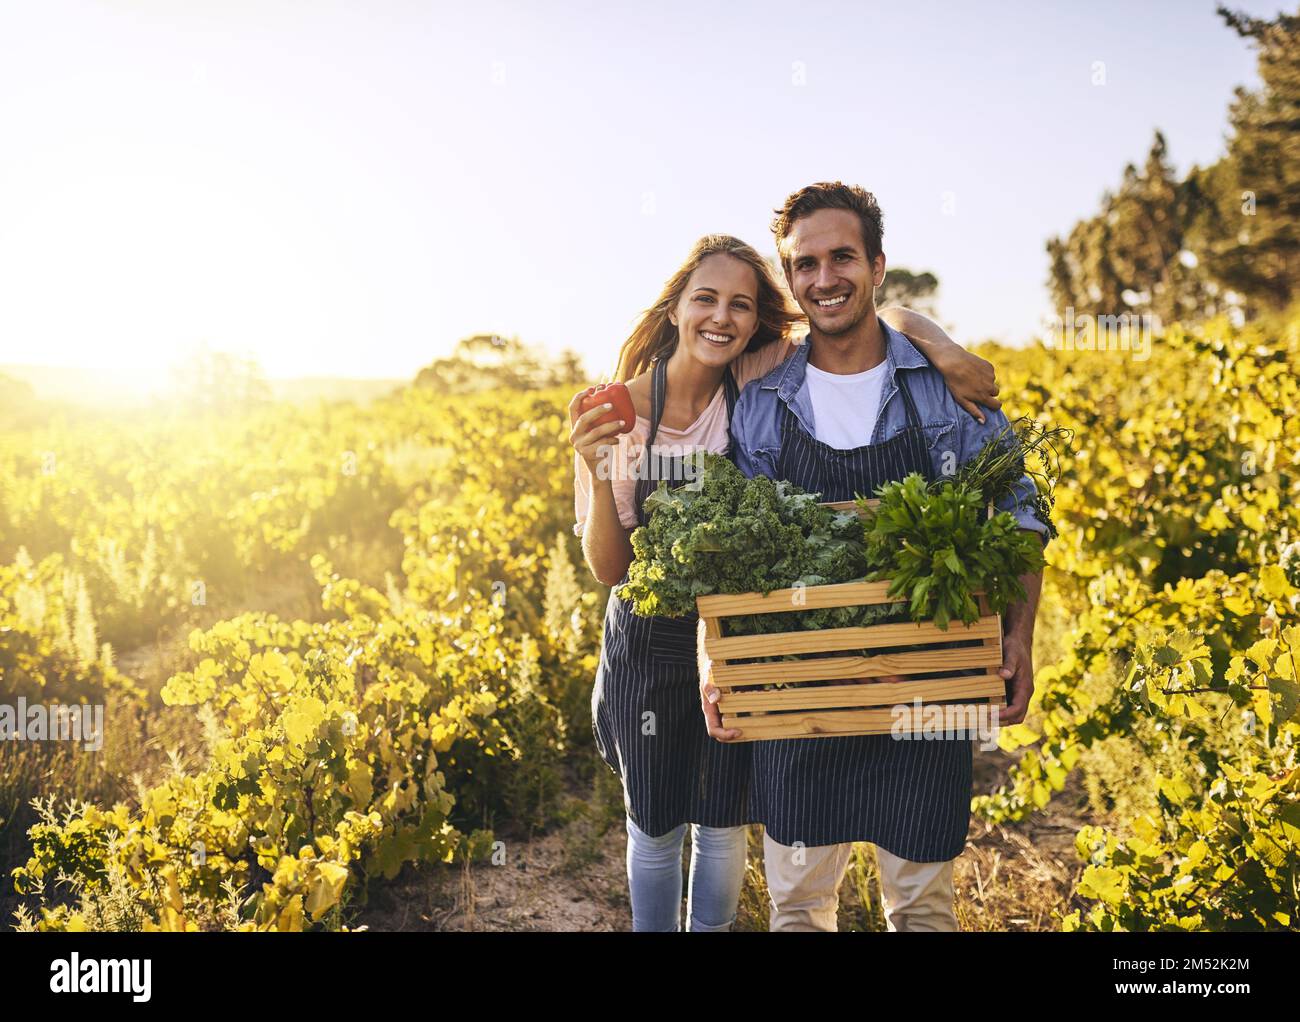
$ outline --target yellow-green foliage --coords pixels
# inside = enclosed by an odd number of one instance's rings
[[[34,899],[18,921],[28,929],[344,927],[343,906],[363,896],[367,876],[394,876],[404,863],[478,856],[489,848],[493,819],[542,822],[559,796],[566,756],[590,741],[589,692],[599,634],[598,599],[579,584],[572,557],[570,456],[564,446],[567,394],[491,394],[450,401],[413,389],[368,407],[324,410],[313,418],[291,407],[233,424],[223,441],[182,450],[195,437],[178,434],[162,460],[173,469],[146,481],[128,465],[84,468],[23,477],[12,490],[64,509],[70,555],[89,569],[105,563],[103,536],[140,536],[161,502],[179,526],[193,506],[192,484],[209,495],[203,521],[220,556],[232,558],[220,578],[305,559],[321,594],[319,620],[290,621],[252,610],[189,634],[190,662],[161,689],[165,705],[195,708],[210,739],[206,760],[147,789],[137,803],[45,810],[29,835],[32,855],[14,874],[18,891]],[[31,592],[54,593],[63,562],[53,553],[37,573],[26,559],[0,577],[0,612],[27,614],[28,631],[0,638],[0,653],[24,664],[24,677],[46,685],[58,663],[64,685],[102,693],[112,669],[78,661],[89,645],[77,635],[90,601],[49,599],[34,616]],[[130,560],[128,540],[111,549],[112,578],[140,580],[137,592],[166,604],[149,580],[189,577],[211,558],[202,534],[186,522],[183,543],[144,545],[148,563]],[[377,529],[389,532],[404,551],[401,576],[387,574],[381,587],[342,574],[315,547],[339,549]],[[64,486],[93,485],[104,476],[135,478],[116,499],[72,511]],[[288,449],[265,447],[267,433],[287,439]],[[126,911],[126,890],[136,890],[138,910]]]
[[[976,811],[993,820],[1016,819],[1044,805],[1090,749],[1093,763],[1106,746],[1120,759],[1141,760],[1152,787],[1145,810],[1115,834],[1090,826],[1079,835],[1079,851],[1088,864],[1077,892],[1093,906],[1064,916],[1066,929],[1243,929],[1295,927],[1300,920],[1300,780],[1296,661],[1300,653],[1300,578],[1294,554],[1300,535],[1300,381],[1300,317],[1234,329],[1221,318],[1191,330],[1175,326],[1154,339],[1150,360],[1135,361],[1127,351],[1060,351],[1044,348],[994,353],[1012,408],[1077,432],[1056,496],[1061,539],[1049,547],[1046,599],[1063,605],[1074,625],[1037,675],[1038,711],[1024,724],[1003,731],[1003,748],[1025,750],[1005,789],[975,800]]]

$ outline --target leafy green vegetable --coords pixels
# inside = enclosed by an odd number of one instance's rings
[[[1041,570],[1044,563],[1041,542],[1037,534],[1023,529],[1008,511],[986,518],[986,502],[980,490],[963,482],[946,481],[934,487],[914,472],[903,480],[888,483],[877,491],[881,502],[873,509],[860,497],[868,559],[873,568],[867,578],[891,581],[890,596],[907,596],[912,620],[932,619],[943,630],[954,617],[968,624],[981,616],[973,594],[983,590],[994,613],[1001,613],[1011,604],[1027,597],[1019,576]]]
[[[889,596],[904,597],[904,603],[732,616],[725,625],[728,636],[868,625],[890,620],[932,620],[945,631],[953,618],[970,624],[980,616],[975,594],[983,591],[994,614],[1027,596],[1018,578],[1043,569],[1042,542],[1005,511],[988,518],[985,507],[1009,495],[1024,498],[1022,481],[1027,474],[1035,484],[1034,511],[1054,535],[1050,519],[1058,442],[1068,441],[1070,433],[1021,418],[997,435],[952,478],[927,481],[915,474],[879,488],[880,505],[873,509],[859,496],[862,520],[852,512],[837,512],[818,503],[820,495],[761,476],[749,480],[723,455],[704,455],[695,482],[670,490],[665,482],[646,500],[649,522],[631,534],[634,558],[619,594],[640,615],[687,616],[695,612],[697,596],[770,591],[802,584],[812,586],[868,579],[890,581]],[[1042,471],[1026,468],[1030,456],[1037,458]]]
[[[800,583],[814,586],[862,579],[867,567],[860,521],[853,511],[838,512],[818,504],[819,495],[763,476],[747,479],[732,462],[722,455],[703,455],[695,481],[672,490],[663,482],[646,500],[649,522],[631,534],[634,559],[618,596],[631,602],[637,615],[688,616],[696,611],[695,597],[718,593],[768,592]],[[819,613],[811,611],[799,617],[810,618]]]
[[[1031,503],[1034,515],[1046,529],[1049,540],[1058,534],[1052,520],[1055,481],[1059,476],[1060,446],[1067,448],[1074,437],[1072,431],[1058,427],[1048,429],[1030,417],[1022,417],[1013,421],[986,443],[976,455],[959,467],[954,478],[931,481],[930,487],[935,489],[947,482],[961,483],[980,491],[986,504],[997,504],[1009,496],[1021,501],[1026,496],[1017,490],[1026,474],[1035,487]]]

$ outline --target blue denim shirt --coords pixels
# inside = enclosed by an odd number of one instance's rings
[[[909,390],[915,402],[935,477],[952,474],[981,449],[986,442],[1009,424],[1004,412],[986,410],[983,426],[957,404],[942,376],[902,333],[880,320],[880,326],[885,335],[887,371],[882,387],[879,412],[870,443],[877,444],[892,438],[908,426],[906,406],[895,378],[900,371],[906,373]],[[746,476],[764,475],[775,479],[781,444],[781,402],[788,406],[796,419],[810,435],[816,436],[814,410],[805,378],[810,345],[805,337],[790,356],[763,378],[751,381],[740,394],[731,422],[734,461]],[[1004,498],[997,507],[1011,512],[1023,528],[1038,532],[1046,544],[1046,527],[1033,515],[1032,502],[1037,490],[1027,474],[1017,483],[1015,495]]]

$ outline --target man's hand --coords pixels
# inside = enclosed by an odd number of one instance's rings
[[[993,364],[955,344],[948,346],[937,346],[930,356],[932,363],[943,373],[945,380],[957,403],[978,422],[983,425],[986,420],[981,405],[995,411],[1000,410],[999,388],[996,381],[996,370]]]
[[[705,623],[702,617],[697,625],[697,660],[700,682],[701,705],[706,724],[706,729],[709,735],[719,741],[732,741],[742,736],[742,730],[724,728],[716,701],[720,696],[720,692],[711,682],[711,661],[705,649]]]
[[[1015,634],[1006,634],[1003,639],[1003,664],[998,673],[1008,682],[1008,705],[999,712],[998,725],[1010,725],[1023,723],[1034,688],[1033,679],[1032,649],[1024,640]]]

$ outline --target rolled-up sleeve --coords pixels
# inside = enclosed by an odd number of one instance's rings
[[[1034,512],[1034,504],[1037,494],[1037,489],[1033,481],[1028,475],[1024,475],[1014,486],[1015,493],[1005,497],[995,505],[1000,510],[1010,512],[1022,528],[1038,533],[1044,547],[1050,542],[1046,525],[1040,521]]]
[[[627,529],[635,529],[638,523],[635,495],[636,480],[629,463],[645,439],[639,422],[633,433],[619,434],[612,486],[620,524]],[[574,517],[573,534],[582,538],[590,512],[592,497],[592,483],[589,469],[582,461],[581,456],[574,452]],[[632,437],[637,437],[634,445]]]

